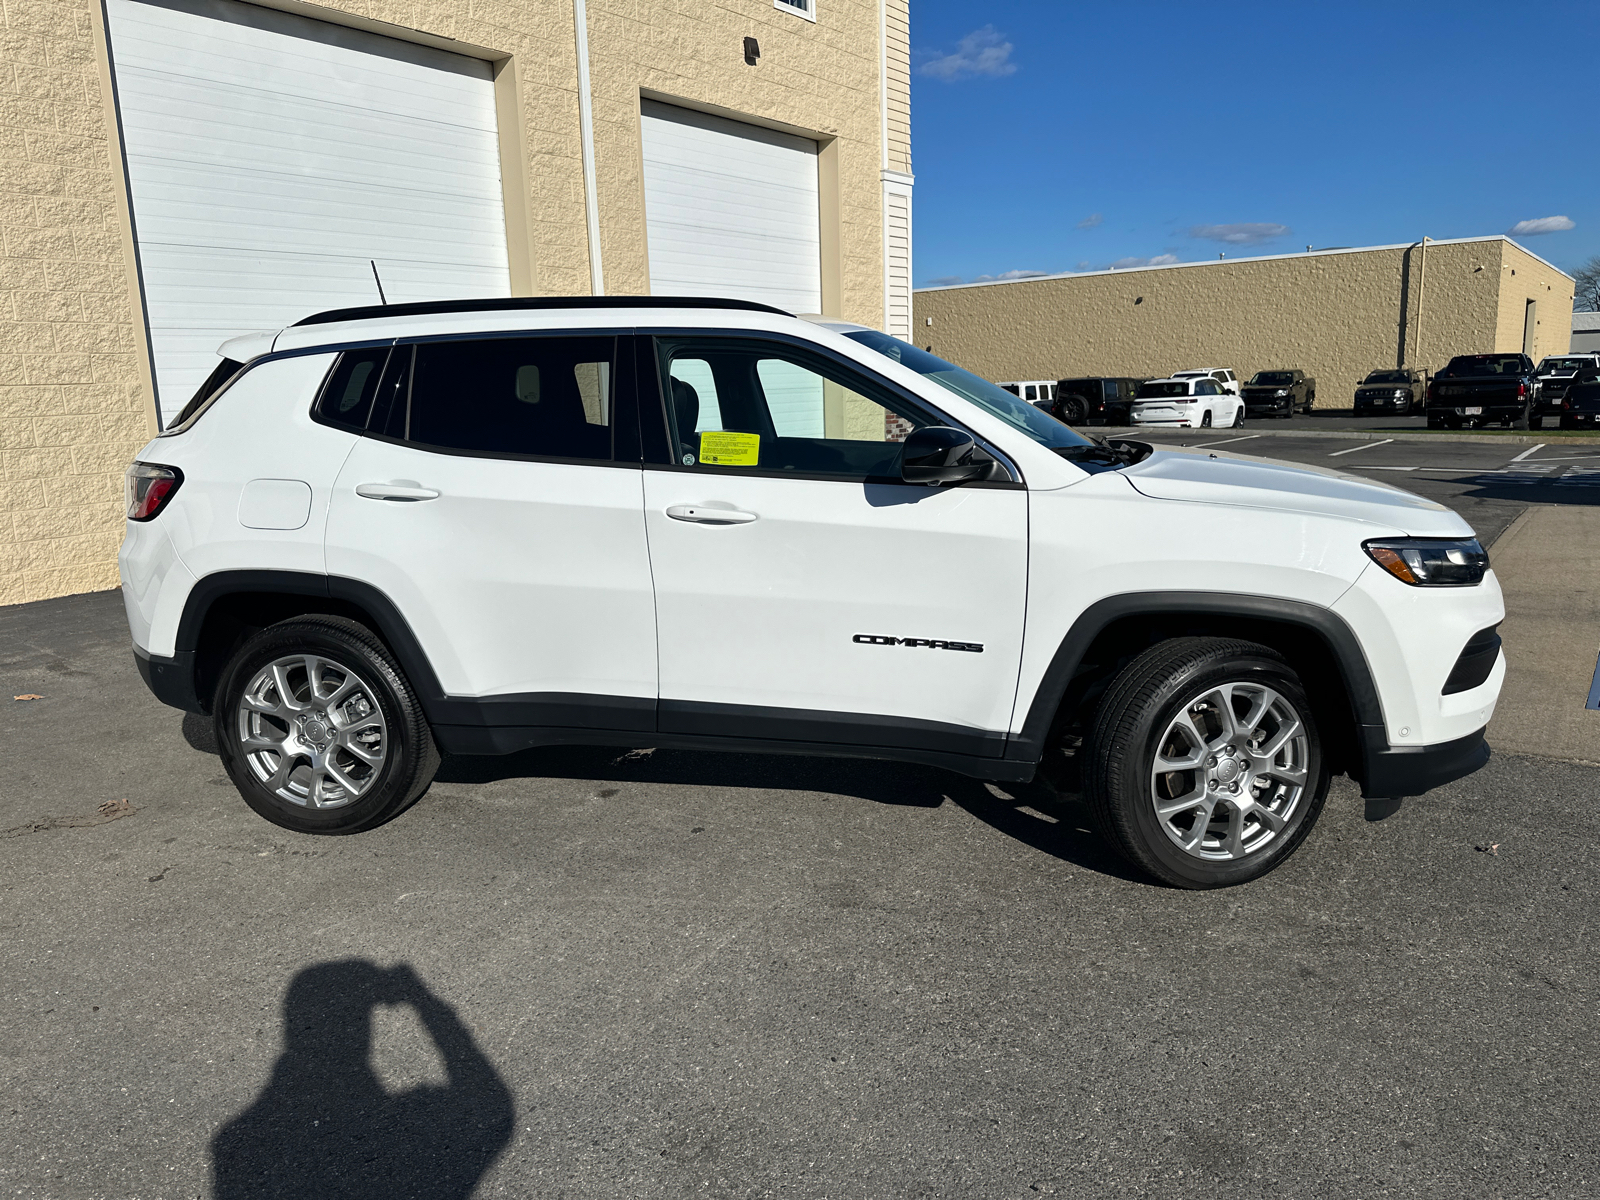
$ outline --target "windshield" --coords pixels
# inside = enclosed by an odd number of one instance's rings
[[[1137,399],[1183,396],[1189,396],[1191,384],[1186,381],[1169,380],[1145,383],[1140,385],[1137,394]]]
[[[1408,384],[1410,380],[1404,371],[1378,371],[1370,373],[1364,382],[1368,384]]]
[[[1470,355],[1453,357],[1444,370],[1439,373],[1438,378],[1479,376],[1496,374],[1515,375],[1520,374],[1522,369],[1522,359],[1520,355]]]
[[[1594,360],[1582,358],[1547,358],[1539,365],[1538,374],[1572,373],[1594,365]]]
[[[1250,381],[1252,384],[1268,386],[1285,386],[1293,383],[1293,373],[1284,371],[1257,372]]]
[[[918,348],[874,330],[858,330],[844,335],[886,356],[1000,419],[1032,440],[1050,449],[1090,445],[1090,441],[1046,413],[988,381]]]

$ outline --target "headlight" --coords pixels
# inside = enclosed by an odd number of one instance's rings
[[[1409,394],[1407,391],[1398,389],[1393,392],[1393,398],[1398,399],[1407,398]]]
[[[1287,389],[1278,389],[1273,392],[1275,397],[1284,397],[1290,394]]]
[[[1489,565],[1487,553],[1476,539],[1450,540],[1415,538],[1396,538],[1366,541],[1362,546],[1371,558],[1397,579],[1411,586],[1470,586],[1480,583]]]

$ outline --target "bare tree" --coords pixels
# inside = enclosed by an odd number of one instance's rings
[[[1574,308],[1579,311],[1600,312],[1600,256],[1593,256],[1573,272],[1575,283]]]

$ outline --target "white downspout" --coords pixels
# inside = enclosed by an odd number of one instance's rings
[[[597,296],[605,295],[601,253],[599,215],[597,191],[587,27],[586,0],[574,0],[574,11],[582,165],[584,180],[591,282],[591,294]]]

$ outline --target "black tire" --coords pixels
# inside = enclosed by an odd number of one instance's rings
[[[1201,428],[1209,428],[1212,424],[1212,415],[1210,411],[1208,411],[1202,416]]]
[[[342,617],[309,614],[262,629],[241,646],[222,673],[213,705],[215,735],[225,770],[248,805],[262,817],[286,829],[309,834],[352,834],[372,829],[394,818],[424,794],[441,760],[416,694],[387,648],[367,627]],[[307,669],[291,667],[283,677],[295,699],[285,702],[277,686],[262,675],[276,660],[308,655],[324,660],[332,670],[318,668],[320,683],[337,691],[354,680],[352,696],[337,707],[346,722],[342,730],[328,720],[299,677]],[[321,792],[311,758],[269,748],[281,731],[296,739],[287,743],[298,749],[325,739],[330,769],[363,789],[353,797],[337,783],[326,807],[284,797],[281,792]],[[247,689],[260,679],[256,697],[275,696],[279,710],[293,708],[294,717],[268,713],[254,719],[268,736],[255,751],[243,744],[251,716],[241,712]],[[337,746],[356,728],[371,739],[361,745],[382,750],[377,765]],[[279,771],[286,757],[298,764],[275,790],[261,776],[270,766]]]
[[[1246,417],[1246,408],[1241,404],[1236,413],[1235,418],[1231,426],[1233,428],[1240,428],[1244,426]]]
[[[1070,425],[1082,422],[1087,417],[1087,404],[1082,398],[1076,395],[1068,395],[1060,403],[1063,422]]]
[[[1086,749],[1084,797],[1093,807],[1102,834],[1123,857],[1164,883],[1189,890],[1232,886],[1258,878],[1284,862],[1308,835],[1324,805],[1330,781],[1312,709],[1298,677],[1279,653],[1259,644],[1217,637],[1185,637],[1166,640],[1144,651],[1113,680],[1096,715]],[[1290,799],[1289,782],[1268,780],[1267,796],[1282,786],[1281,801],[1275,801],[1283,827],[1270,831],[1265,817],[1257,817],[1256,847],[1230,858],[1223,844],[1208,849],[1206,839],[1215,820],[1199,830],[1196,852],[1182,848],[1168,829],[1188,816],[1191,834],[1198,828],[1195,810],[1158,817],[1155,791],[1179,777],[1177,787],[1198,789],[1227,820],[1237,813],[1241,839],[1255,804],[1244,810],[1227,793],[1208,786],[1209,765],[1154,777],[1155,755],[1185,709],[1200,723],[1212,720],[1201,708],[1212,690],[1227,684],[1275,692],[1286,705],[1258,719],[1257,732],[1280,711],[1298,720],[1304,736],[1284,753],[1303,762],[1304,782]],[[1210,763],[1239,762],[1237,750],[1212,756]],[[1257,777],[1252,767],[1238,796],[1250,794]]]

